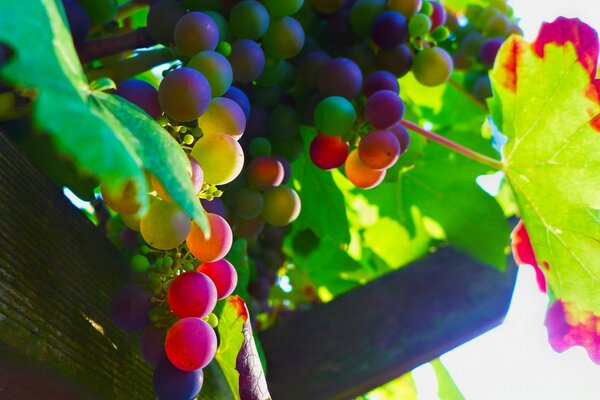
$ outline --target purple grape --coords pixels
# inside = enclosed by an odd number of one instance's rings
[[[493,66],[496,57],[498,52],[504,41],[504,38],[492,38],[483,43],[481,49],[480,56],[482,63],[488,66]]]
[[[156,119],[163,113],[159,103],[157,89],[148,82],[138,79],[131,79],[119,83],[114,94],[124,98],[142,109],[153,118]]]
[[[63,0],[63,5],[65,10],[68,23],[70,28],[74,43],[78,44],[85,40],[90,30],[90,18],[85,8],[76,0]]]
[[[253,41],[248,39],[242,39],[233,43],[229,58],[233,71],[234,81],[245,83],[255,80],[261,75],[265,67],[265,58],[264,53],[260,45]]]
[[[325,96],[341,96],[351,100],[359,94],[362,86],[362,72],[355,62],[346,58],[337,58],[329,61],[324,64],[319,74],[318,84],[320,92]]]
[[[179,1],[173,0],[160,0],[151,5],[147,18],[147,27],[149,35],[155,40],[161,44],[167,46],[174,43],[174,33],[175,27],[180,18],[185,15],[185,7]]]
[[[140,337],[140,352],[143,359],[151,365],[157,365],[165,355],[164,347],[165,337],[166,335],[164,331],[153,326],[150,325],[142,330]]]
[[[332,58],[325,52],[320,50],[316,50],[308,53],[301,59],[299,67],[299,71],[300,77],[305,84],[310,87],[316,87],[318,83],[318,79],[319,73],[322,67],[325,63]]]
[[[371,33],[373,40],[377,46],[388,49],[397,47],[405,42],[409,36],[407,20],[402,14],[392,11],[388,11],[381,14],[374,20]]]
[[[403,125],[399,123],[388,130],[396,136],[400,145],[400,156],[404,154],[408,150],[410,143],[410,136],[408,131]]]
[[[335,46],[342,47],[348,47],[354,40],[356,36],[350,24],[350,10],[346,9],[342,9],[329,17],[327,23],[325,26],[325,37],[327,38],[328,42]]]
[[[289,180],[291,177],[291,165],[289,161],[284,157],[280,155],[275,155],[274,158],[276,159],[282,164],[284,172],[283,179],[281,183],[282,184],[286,184]]]
[[[128,284],[120,289],[113,297],[110,307],[110,316],[114,324],[122,330],[130,332],[141,329],[149,323],[149,318],[148,314],[153,306],[152,300],[153,293],[145,287],[139,284]]]
[[[247,121],[245,133],[244,133],[243,137],[245,140],[249,140],[255,137],[259,137],[267,135],[268,127],[269,113],[264,109],[257,106],[253,106],[249,117]]]
[[[178,49],[188,57],[192,57],[202,51],[215,49],[219,40],[219,33],[217,25],[209,15],[201,12],[190,12],[179,19],[175,27],[174,34],[174,40]]]
[[[201,198],[201,203],[206,212],[219,215],[224,218],[225,218],[227,214],[227,210],[223,202],[220,198],[214,198],[210,201]]]
[[[203,373],[201,369],[191,372],[183,371],[173,366],[166,356],[158,364],[153,375],[153,385],[155,393],[159,400],[189,400],[195,398],[201,390],[203,383]]]
[[[409,47],[403,44],[399,46],[391,49],[380,49],[376,56],[376,64],[378,68],[390,72],[397,77],[401,77],[407,74],[411,70],[413,59],[413,55]]]
[[[365,80],[363,85],[362,92],[366,97],[369,97],[376,92],[382,90],[386,90],[391,91],[398,94],[400,90],[399,84],[397,79],[392,73],[387,71],[381,70],[382,71],[377,71],[369,75]]]
[[[222,96],[232,100],[236,102],[242,109],[247,120],[249,118],[251,109],[251,105],[249,100],[246,94],[240,89],[232,85],[227,92]]]
[[[387,129],[399,123],[404,115],[404,104],[400,97],[394,92],[386,90],[382,90],[375,93],[369,97],[365,106],[365,114],[368,121],[372,126],[378,129]]]

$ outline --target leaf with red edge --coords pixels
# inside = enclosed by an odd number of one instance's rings
[[[598,38],[593,29],[578,20],[562,18],[544,24],[536,41],[530,44],[520,37],[512,37],[502,46],[491,74],[494,96],[490,104],[495,124],[509,140],[503,151],[504,172],[514,191],[523,221],[528,230],[515,231],[517,253],[523,261],[537,261],[539,271],[543,273],[552,304],[548,312],[547,323],[551,345],[559,352],[576,345],[584,346],[593,360],[600,363],[598,322],[600,311],[600,85],[595,78],[599,49]],[[527,235],[534,253],[525,250]]]
[[[519,265],[527,264],[532,266],[535,270],[537,283],[539,288],[543,293],[547,293],[547,287],[545,277],[543,272],[537,263],[533,249],[526,228],[521,219],[511,234],[511,243],[512,251],[516,264]]]

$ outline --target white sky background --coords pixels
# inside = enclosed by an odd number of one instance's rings
[[[538,291],[532,267],[523,267],[519,274],[511,308],[504,324],[493,330],[443,356],[442,360],[452,375],[467,400],[600,400],[600,367],[592,363],[583,348],[573,348],[561,354],[555,353],[548,344],[546,328],[543,324],[548,297]],[[527,40],[534,40],[543,21],[553,21],[557,16],[576,17],[600,31],[600,0],[509,0],[521,22]],[[430,365],[425,365],[414,371],[414,376],[419,392],[419,400],[437,400],[437,383]]]

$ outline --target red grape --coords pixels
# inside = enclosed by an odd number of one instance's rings
[[[316,166],[324,170],[330,170],[338,168],[343,165],[349,153],[349,148],[347,143],[339,136],[331,136],[321,133],[320,133],[311,141],[309,152],[311,159]]]
[[[191,271],[179,275],[173,279],[168,291],[168,303],[173,313],[181,318],[190,317],[196,317],[201,318],[205,317],[214,309],[217,299],[217,290],[212,280],[206,275],[196,272]]]
[[[206,275],[212,280],[216,288],[217,294],[217,299],[220,300],[228,296],[235,290],[237,283],[237,272],[231,263],[224,259],[222,259],[215,262],[206,262],[197,267],[197,271]]]
[[[377,170],[386,169],[392,166],[398,159],[400,152],[400,144],[394,134],[389,131],[378,130],[380,131],[373,131],[364,136],[361,140],[358,147],[358,154],[362,163],[369,168]]]
[[[210,363],[214,357],[217,347],[217,338],[215,333],[208,323],[199,318],[191,317],[179,320],[168,331],[165,342],[165,348],[166,354],[171,363],[177,368],[183,371],[194,371],[203,368]]]

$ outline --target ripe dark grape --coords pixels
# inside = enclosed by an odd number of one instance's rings
[[[236,215],[245,219],[252,219],[257,217],[261,214],[263,207],[263,195],[257,190],[249,187],[245,187],[237,191],[234,196],[234,206]]]
[[[223,96],[230,99],[235,101],[242,109],[247,120],[250,116],[251,108],[250,102],[246,94],[240,89],[232,85]]]
[[[158,90],[148,82],[138,79],[131,79],[122,82],[117,85],[117,89],[114,94],[124,98],[139,107],[156,120],[163,113],[158,98]]]
[[[174,34],[174,40],[177,47],[182,53],[189,57],[193,56],[198,52],[215,49],[219,40],[219,34],[217,25],[207,14],[200,12],[190,12],[179,19],[175,27]]]
[[[207,216],[211,231],[210,236],[205,239],[204,234],[196,224],[192,222],[191,228],[188,236],[186,240],[187,245],[191,253],[198,259],[207,262],[211,262],[216,261],[224,257],[230,251],[233,240],[231,228],[225,219],[219,215],[215,214],[207,213]]]
[[[318,84],[320,92],[325,96],[339,96],[344,97],[350,100],[358,95],[362,86],[362,72],[355,62],[346,58],[337,58],[328,61],[324,64],[319,74]]]
[[[190,218],[180,209],[178,205],[159,199],[154,199],[150,205],[146,213],[140,220],[140,232],[144,240],[151,246],[157,249],[164,250],[169,250],[178,246],[184,242],[190,230]]]
[[[177,276],[171,283],[168,292],[168,303],[173,313],[180,318],[193,317],[204,318],[214,309],[217,299],[217,293],[215,285],[209,277],[198,272],[189,271]]]
[[[283,166],[276,158],[269,156],[261,156],[251,161],[247,168],[247,178],[250,185],[255,188],[262,191],[270,189],[280,185],[282,183],[284,175],[284,170]]]
[[[483,64],[492,67],[498,52],[504,41],[504,38],[494,38],[484,42],[481,48],[480,58]]]
[[[151,365],[156,365],[165,357],[164,346],[165,337],[166,335],[164,331],[153,326],[150,325],[143,329],[140,335],[140,352],[143,359]]]
[[[386,129],[395,125],[400,122],[404,114],[404,104],[400,97],[394,92],[386,90],[381,90],[370,96],[367,101],[365,107],[364,112],[368,122],[374,127],[378,129]]]
[[[203,384],[203,373],[201,369],[193,371],[183,371],[172,364],[166,356],[165,356],[157,366],[153,375],[153,383],[154,391],[159,400],[189,400],[195,398],[199,393]]]
[[[377,170],[386,169],[392,166],[397,160],[400,154],[400,145],[395,135],[388,131],[382,130],[370,132],[361,139],[358,148],[358,154],[362,163],[369,168]]]
[[[161,81],[158,92],[160,106],[169,117],[175,120],[185,122],[192,121],[198,118],[208,107],[212,95],[209,82],[201,73],[191,68],[179,68],[171,72]]]
[[[159,43],[167,46],[174,43],[174,35],[175,27],[180,18],[185,15],[185,7],[179,2],[175,0],[161,0],[151,5],[147,18],[147,28],[150,36]]]
[[[400,156],[404,154],[407,151],[410,144],[410,136],[407,129],[402,124],[398,124],[388,130],[393,133],[396,137],[400,145]]]
[[[228,60],[224,56],[217,52],[213,51],[204,51],[197,54],[191,58],[187,66],[196,70],[203,74],[209,82],[211,89],[211,93],[213,97],[221,96],[229,89],[233,80],[233,73],[232,68]]]
[[[449,78],[453,69],[453,61],[449,54],[444,50],[438,47],[434,48],[426,48],[416,55],[412,69],[416,79],[422,84],[426,86],[437,86],[446,82]]]
[[[262,48],[254,41],[246,39],[242,39],[233,43],[232,46],[231,53],[228,58],[231,64],[233,71],[233,77],[236,82],[248,83],[258,78],[262,73],[265,67],[265,57]]]
[[[246,39],[257,40],[263,36],[269,26],[269,15],[267,10],[260,2],[252,0],[243,0],[235,5],[231,11],[229,17],[229,22],[233,35],[242,39]]]
[[[272,21],[263,38],[263,47],[267,55],[279,59],[287,59],[296,56],[303,47],[305,39],[305,34],[302,25],[295,19],[291,17],[283,17]]]
[[[70,28],[74,43],[78,44],[85,40],[90,30],[90,18],[85,8],[76,0],[63,0],[62,2],[65,9],[68,24]]]
[[[318,83],[318,77],[321,69],[324,64],[331,59],[328,53],[320,50],[316,50],[310,52],[303,56],[300,62],[299,69],[300,77],[304,83],[308,86],[312,87],[316,87]]]
[[[212,280],[215,285],[217,292],[217,298],[220,300],[226,298],[235,290],[237,283],[237,273],[234,267],[229,261],[224,259],[214,262],[206,262],[197,267],[197,271],[206,275]]]
[[[406,18],[400,13],[392,11],[388,11],[381,14],[377,17],[373,23],[372,30],[372,38],[376,45],[382,48],[394,48],[404,43],[408,38],[408,24]]]
[[[113,297],[110,306],[110,315],[111,319],[116,326],[121,329],[128,332],[136,331],[143,328],[150,322],[148,314],[153,306],[151,299],[153,295],[151,291],[142,285],[138,284],[129,284],[121,288]]]
[[[319,131],[331,135],[341,135],[349,132],[352,128],[356,120],[356,112],[353,105],[346,98],[338,96],[331,96],[325,98],[318,103],[315,109],[314,116],[315,125]]]
[[[408,46],[403,44],[399,46],[391,49],[381,49],[376,56],[376,64],[378,68],[389,72],[397,77],[401,77],[407,74],[411,69],[413,62],[413,56],[412,52]]]
[[[400,90],[399,84],[397,78],[391,73],[387,71],[377,71],[370,74],[365,80],[363,84],[362,92],[366,97],[370,97],[373,94],[381,90],[386,90],[394,92],[396,94],[398,94]]]
[[[358,150],[353,150],[349,155],[345,163],[345,173],[347,178],[358,188],[367,189],[373,188],[382,182],[386,174],[386,170],[375,170],[368,167],[361,161],[358,154]]]
[[[284,186],[280,186],[269,190],[264,193],[264,205],[262,215],[263,219],[268,223],[275,226],[284,226],[294,221],[300,213],[301,205],[300,199],[297,193],[291,188]]]
[[[191,317],[179,320],[168,331],[165,342],[165,350],[168,358],[175,367],[183,371],[195,371],[205,367],[214,357],[217,347],[217,339],[215,333],[208,323],[199,318]]]
[[[223,97],[214,97],[211,101],[206,111],[202,114],[198,120],[198,125],[204,134],[215,134],[224,133],[231,136],[236,139],[241,138],[246,126],[246,117],[241,107],[233,100]]]
[[[311,159],[316,166],[324,170],[332,170],[340,167],[344,164],[349,153],[349,148],[346,142],[339,136],[331,136],[320,133],[311,141],[309,152]]]

